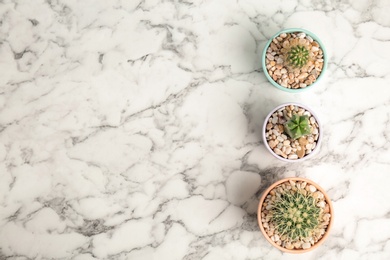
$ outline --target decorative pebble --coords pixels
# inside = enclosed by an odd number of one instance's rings
[[[307,141],[306,137],[300,137],[299,140],[299,144],[302,146],[304,146],[308,144],[308,139]]]
[[[289,242],[288,241],[285,245],[285,248],[291,250],[295,247]]]
[[[296,242],[293,244],[295,248],[299,249],[300,248],[302,247],[302,242],[298,242],[300,241]]]
[[[323,219],[325,221],[329,221],[331,216],[328,212],[327,214],[324,214]]]
[[[266,55],[268,60],[273,61],[274,60],[274,56],[273,55],[268,53],[267,55]]]
[[[321,201],[317,203],[317,206],[321,208],[324,208],[325,206],[325,202],[323,201]]]
[[[302,246],[303,249],[309,249],[311,246],[311,244],[307,242],[305,243],[303,243]]]
[[[299,158],[303,158],[303,157],[305,154],[305,150],[301,148],[300,150],[297,150],[297,155]]]
[[[326,213],[330,212],[330,209],[328,204],[326,204],[324,209],[324,213]]]
[[[301,74],[296,78],[299,80],[304,80],[306,77],[307,79],[308,73],[305,72]]]
[[[282,152],[279,148],[275,148],[274,151],[277,155],[281,155],[282,153]]]
[[[293,160],[298,159],[298,155],[296,154],[292,154],[288,156],[288,160],[289,159]]]
[[[315,186],[311,185],[309,185],[309,188],[310,192],[314,193],[317,189],[316,188]]]

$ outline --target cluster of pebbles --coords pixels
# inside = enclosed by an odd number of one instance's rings
[[[282,33],[277,37],[274,38],[267,50],[266,57],[266,68],[271,78],[280,85],[287,88],[295,89],[304,88],[314,83],[321,73],[324,64],[323,53],[318,42],[314,40],[308,35],[302,32],[298,33]],[[299,68],[292,68],[285,62],[286,54],[291,46],[294,46],[298,44],[305,46],[309,51],[309,60],[306,66]]]
[[[316,147],[319,136],[319,126],[315,118],[311,114],[310,112],[300,107],[292,105],[288,105],[279,109],[272,114],[268,120],[265,133],[268,146],[279,156],[289,159],[294,160],[302,158],[306,155],[310,154]],[[294,140],[287,135],[284,130],[284,125],[294,114],[303,115],[307,115],[309,118],[311,133],[298,139]]]
[[[331,215],[330,212],[330,207],[325,198],[324,194],[320,191],[314,186],[301,181],[294,181],[290,180],[279,185],[272,189],[266,197],[262,206],[261,221],[263,226],[266,233],[270,238],[273,241],[278,245],[290,250],[295,249],[308,249],[316,243],[323,237],[330,222]],[[316,201],[316,206],[321,209],[320,217],[322,218],[318,228],[313,235],[302,240],[290,241],[286,236],[279,234],[275,227],[275,223],[271,223],[271,218],[269,211],[272,207],[273,202],[277,196],[283,193],[285,189],[290,190],[290,189],[297,190],[303,190],[307,193],[312,195]]]

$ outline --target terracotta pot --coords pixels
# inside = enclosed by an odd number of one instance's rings
[[[267,241],[275,247],[284,252],[296,254],[308,252],[316,248],[322,244],[328,236],[333,223],[334,216],[334,212],[331,200],[327,194],[319,185],[308,179],[296,177],[289,177],[291,178],[286,178],[278,181],[272,184],[263,194],[260,200],[258,208],[258,223],[263,234]],[[297,181],[304,181],[316,187],[320,191],[324,194],[325,199],[329,206],[331,215],[330,222],[325,232],[325,233],[319,241],[313,245],[308,249],[287,249],[283,247],[278,245],[266,234],[265,230],[261,221],[261,216],[262,206],[264,201],[266,197],[273,188],[282,183],[290,181],[288,180]]]

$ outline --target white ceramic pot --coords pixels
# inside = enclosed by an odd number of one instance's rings
[[[314,156],[318,151],[320,147],[321,142],[323,133],[322,126],[318,117],[314,111],[310,108],[305,105],[298,103],[293,102],[289,102],[280,105],[273,109],[267,116],[264,121],[262,132],[263,134],[263,141],[265,146],[270,153],[276,158],[285,162],[300,162],[308,159]],[[266,137],[266,126],[270,117],[271,117],[273,113],[283,107],[288,106],[288,105],[292,105],[300,107],[310,112],[313,117],[315,118],[318,125],[319,134],[316,146],[309,154],[297,159],[288,159],[276,154],[271,148],[268,144]]]

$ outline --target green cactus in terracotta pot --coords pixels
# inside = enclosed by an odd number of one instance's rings
[[[319,207],[316,206],[316,200],[311,193],[303,192],[301,191],[285,190],[285,192],[276,197],[275,201],[270,211],[271,215],[271,222],[275,223],[275,227],[282,236],[287,236],[291,241],[302,240],[316,233],[322,220],[322,213]]]
[[[299,116],[301,115],[293,114],[295,115],[292,115],[291,119],[287,121],[284,125],[285,132],[294,140],[306,135],[310,134],[311,131],[309,121],[309,117],[306,115]]]

